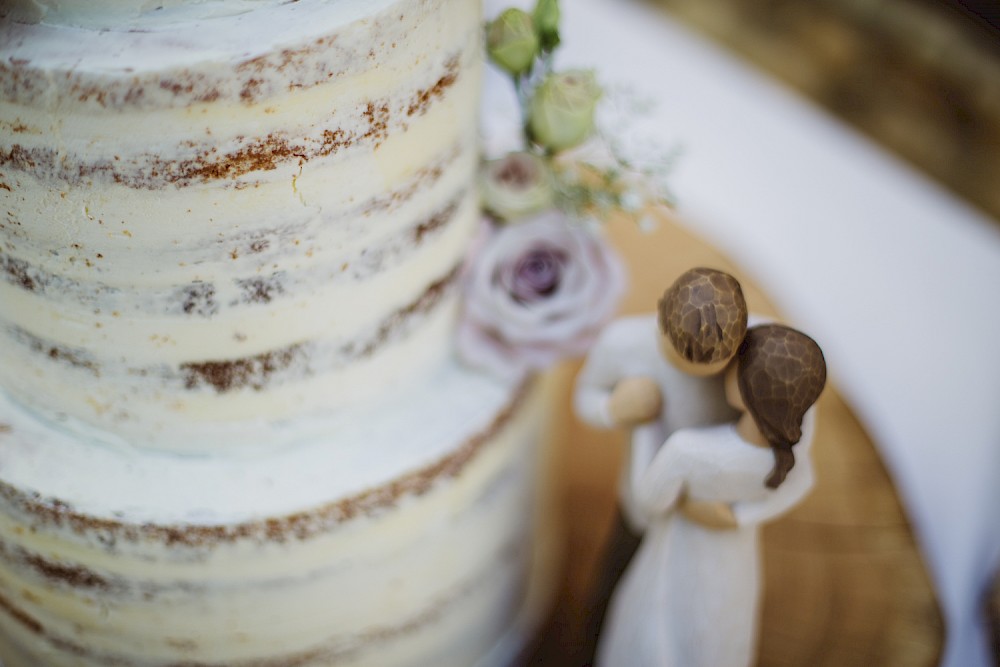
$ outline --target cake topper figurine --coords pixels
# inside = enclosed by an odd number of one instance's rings
[[[754,659],[760,589],[758,526],[795,506],[814,485],[809,453],[813,430],[812,407],[822,391],[827,374],[821,349],[806,334],[777,324],[751,327],[740,347],[737,362],[726,371],[725,394],[728,404],[741,415],[734,423],[676,430],[661,446],[650,438],[633,439],[629,483],[636,508],[649,524],[641,545],[613,596],[597,653],[597,667],[631,666],[740,667],[751,665]]]
[[[725,402],[722,371],[735,356],[746,331],[748,311],[739,282],[726,272],[696,267],[684,273],[666,290],[655,314],[622,318],[606,327],[592,349],[576,382],[575,405],[579,417],[595,427],[630,429],[632,450],[645,446],[654,450],[678,429],[732,422],[739,414]],[[606,547],[605,562],[589,604],[588,653],[592,653],[610,593],[635,552],[647,522],[646,514],[636,507],[629,480],[632,473],[626,463],[619,484],[619,514]]]

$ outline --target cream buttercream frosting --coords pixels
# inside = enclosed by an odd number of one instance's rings
[[[411,381],[447,355],[457,302],[455,276],[477,223],[475,111],[479,84],[478,5],[468,1],[326,2],[303,0],[297,3],[176,3],[153,12],[112,2],[101,5],[123,31],[74,28],[79,2],[48,2],[41,24],[0,20],[0,190],[7,214],[0,238],[0,381],[15,399],[64,426],[94,425],[134,446],[189,452],[242,445],[255,427],[344,409],[394,383]],[[135,8],[137,18],[119,22]]]

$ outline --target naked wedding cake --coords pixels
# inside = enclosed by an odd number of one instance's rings
[[[461,267],[479,223],[475,178],[481,34],[479,0],[167,0],[162,2],[22,0],[0,6],[0,656],[5,666],[497,665],[507,663],[544,606],[547,555],[540,488],[542,389],[538,382],[496,379],[460,365],[452,353]]]

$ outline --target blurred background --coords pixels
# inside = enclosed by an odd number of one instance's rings
[[[1000,3],[988,0],[689,0],[648,0],[682,23],[720,43],[792,87],[914,165],[990,215],[995,222],[1000,221]]]
[[[855,575],[871,557],[846,541],[830,552],[842,558],[825,588],[802,590],[812,606],[794,618],[816,620],[821,645],[806,661],[763,651],[760,665],[931,665],[981,667],[995,663],[1000,637],[986,610],[1000,559],[1000,310],[1000,102],[1000,3],[970,0],[565,0],[560,66],[593,68],[608,91],[619,89],[652,112],[626,112],[607,126],[625,145],[679,149],[669,181],[678,203],[676,225],[644,238],[628,230],[612,236],[628,258],[634,285],[663,283],[664,257],[713,263],[694,247],[716,249],[791,322],[819,340],[846,409],[830,418],[830,449],[870,436],[871,467],[849,457],[827,474],[855,485],[841,494],[821,489],[815,500],[828,499],[830,514],[808,516],[819,532],[852,530],[877,544],[884,562],[881,578],[861,580]],[[493,122],[506,118],[502,83],[487,77],[485,112],[488,144],[505,136]],[[877,487],[899,501],[906,539],[888,538],[882,508],[863,493]],[[894,625],[917,629],[887,652],[859,639]],[[895,604],[868,616],[827,594],[832,589],[868,602],[887,595]],[[531,5],[534,0],[486,0],[488,17],[510,4]],[[576,508],[594,500],[596,486],[577,484]],[[925,582],[921,587],[895,581],[906,572]],[[764,638],[779,648],[787,636],[777,632]],[[931,646],[930,659],[913,657],[920,646]],[[592,514],[583,536],[598,532]],[[833,617],[858,631],[848,637]],[[910,565],[893,564],[893,556],[908,555]],[[926,593],[937,602],[929,605],[917,599]],[[583,560],[575,545],[571,565]],[[831,652],[834,643],[849,653]]]

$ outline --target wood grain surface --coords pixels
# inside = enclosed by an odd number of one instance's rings
[[[761,666],[930,666],[938,663],[944,636],[943,624],[931,584],[896,491],[869,437],[831,381],[820,400],[814,455],[817,483],[811,495],[790,514],[763,528],[765,595],[758,660]],[[563,577],[555,609],[527,664],[560,667],[577,667],[585,663],[587,613],[584,609],[616,510],[617,472],[623,456],[624,433],[593,430],[581,424],[572,414],[570,395],[579,361],[557,369],[559,389],[555,435],[560,485],[562,528],[565,533]],[[656,231],[646,234],[624,223],[610,225],[612,239],[628,260],[633,285],[623,309],[625,313],[651,312],[662,291],[686,269],[699,265],[728,270],[741,280],[751,311],[779,318],[765,296],[726,257],[667,218]]]

